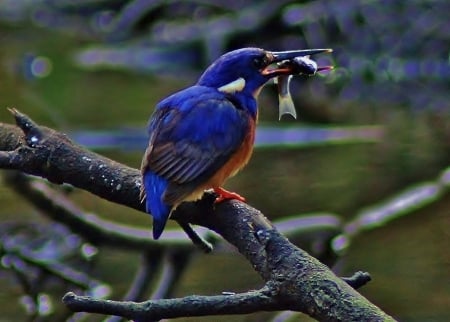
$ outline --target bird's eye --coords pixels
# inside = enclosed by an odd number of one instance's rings
[[[266,67],[267,63],[267,57],[265,55],[263,56],[256,57],[253,59],[253,63],[256,68],[260,69]]]

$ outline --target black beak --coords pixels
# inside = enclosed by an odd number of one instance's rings
[[[331,53],[333,50],[329,48],[325,49],[315,49],[297,50],[287,51],[275,52],[271,52],[274,58],[273,63],[280,62],[286,60],[290,60],[296,57],[313,55],[321,53]]]

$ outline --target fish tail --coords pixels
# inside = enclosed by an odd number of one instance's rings
[[[289,114],[295,118],[293,119],[297,119],[297,115],[294,103],[290,94],[286,95],[279,95],[279,120],[281,120],[281,117],[285,114]]]

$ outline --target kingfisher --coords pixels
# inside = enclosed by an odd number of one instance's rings
[[[225,190],[222,186],[227,179],[235,174],[247,164],[252,154],[258,115],[257,98],[262,87],[272,78],[296,73],[294,65],[281,63],[299,57],[332,51],[328,49],[311,49],[273,52],[258,48],[243,48],[223,54],[205,70],[196,84],[173,94],[158,103],[148,123],[149,141],[141,165],[142,180],[141,199],[146,204],[146,211],[153,216],[153,239],[159,239],[170,215],[179,204],[186,201],[193,201],[201,198],[205,190],[212,189],[217,196],[216,203],[229,199],[246,200],[239,194]]]

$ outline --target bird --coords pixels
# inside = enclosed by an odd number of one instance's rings
[[[246,200],[239,194],[225,190],[222,186],[227,179],[235,174],[247,164],[252,154],[258,113],[257,99],[261,89],[271,78],[295,73],[289,64],[276,64],[299,57],[330,51],[329,49],[313,49],[282,51],[269,51],[259,48],[250,47],[233,50],[222,55],[207,68],[193,86],[181,90],[165,98],[158,103],[148,123],[148,144],[141,163],[142,184],[141,189],[141,199],[145,204],[146,212],[153,216],[153,239],[159,239],[171,214],[182,202],[197,200],[201,198],[205,190],[212,189],[217,194],[216,203],[229,199]]]

